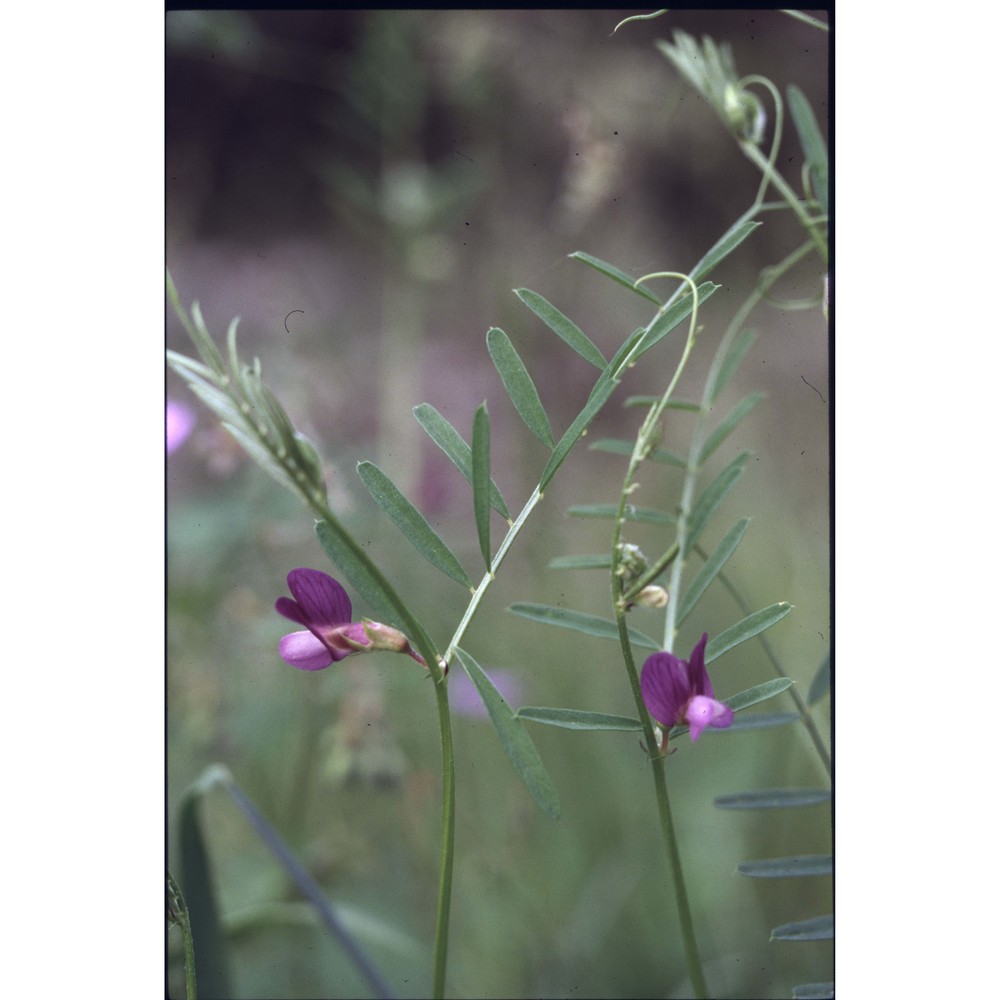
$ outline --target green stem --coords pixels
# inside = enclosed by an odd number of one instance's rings
[[[444,995],[447,960],[451,895],[452,891],[455,833],[455,773],[453,740],[445,674],[435,648],[423,628],[378,569],[351,536],[342,527],[324,502],[316,496],[306,495],[309,506],[336,532],[341,541],[360,560],[364,562],[399,615],[408,635],[425,659],[434,684],[438,712],[442,759],[442,792],[441,845],[433,968],[433,998],[440,1000]]]
[[[444,683],[434,685],[438,709],[442,756],[442,837],[439,870],[439,880],[433,968],[433,997],[438,1000],[444,997],[447,964],[450,908],[452,890],[455,830],[455,810],[454,755],[447,687]]]
[[[652,761],[661,828],[673,877],[677,901],[677,906],[688,969],[696,997],[700,1000],[705,1000],[709,995],[697,944],[676,836],[672,818],[667,790],[665,767],[665,756],[653,754]]]
[[[476,589],[457,628],[447,648],[444,658],[446,663],[450,663],[456,646],[460,645],[462,638],[482,600],[526,520],[543,496],[537,485],[515,521],[511,524],[505,537],[493,558],[491,568],[485,575]]]
[[[709,418],[714,399],[718,377],[733,342],[751,311],[757,306],[775,282],[811,251],[811,244],[805,243],[772,268],[768,270],[734,316],[721,340],[710,365],[688,454],[677,523],[677,541],[680,552],[673,562],[668,591],[674,597],[679,596],[685,560],[685,547],[686,531],[695,485],[700,468],[698,460],[708,433]],[[664,629],[664,649],[673,649],[679,600],[672,600],[668,603]]]
[[[627,675],[642,727],[645,742],[652,761],[653,777],[661,830],[668,862],[673,880],[674,894],[685,953],[686,963],[696,997],[703,1000],[709,995],[697,943],[677,840],[669,803],[663,754],[658,746],[657,733],[642,696],[640,679],[631,648],[625,616],[627,604],[622,578],[618,571],[621,557],[621,535],[625,520],[625,510],[637,470],[650,449],[655,426],[671,398],[692,351],[697,333],[697,293],[694,289],[695,301],[692,311],[686,345],[670,383],[660,400],[650,409],[638,434],[622,488],[612,536],[612,601]]]

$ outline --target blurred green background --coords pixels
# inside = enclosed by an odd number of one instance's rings
[[[827,128],[827,35],[774,11],[684,11],[610,31],[630,11],[440,11],[169,12],[166,20],[167,262],[183,301],[197,300],[219,342],[237,314],[243,355],[261,357],[265,379],[325,459],[333,508],[375,557],[443,649],[467,601],[463,589],[431,568],[372,504],[353,471],[357,460],[375,460],[418,505],[477,580],[481,565],[468,486],[412,419],[412,406],[430,401],[469,439],[475,406],[489,400],[494,476],[514,513],[530,493],[548,456],[512,410],[484,346],[488,327],[503,327],[528,365],[558,437],[583,405],[595,374],[514,298],[512,288],[531,287],[563,311],[608,355],[652,313],[639,298],[566,256],[581,249],[634,274],[689,268],[751,202],[760,180],[707,104],[680,80],[653,43],[679,29],[731,43],[739,70],[801,87]],[[277,657],[277,639],[291,628],[272,609],[293,566],[334,571],[316,542],[309,513],[249,461],[202,407],[192,435],[168,460],[168,821],[173,835],[181,795],[210,763],[224,762],[336,901],[369,923],[361,938],[404,997],[428,995],[439,848],[440,776],[436,713],[427,680],[405,657],[366,655],[315,675],[294,670]],[[653,997],[689,995],[646,759],[634,735],[530,729],[563,803],[559,821],[545,819],[514,774],[488,721],[455,715],[458,811],[449,993],[461,997]],[[830,880],[749,880],[734,871],[741,860],[830,850],[830,810],[739,812],[714,809],[712,796],[746,789],[827,784],[817,755],[801,725],[681,742],[669,765],[671,792],[708,981],[718,997],[789,996],[793,984],[833,978],[831,944],[768,944],[771,927],[831,911]],[[720,419],[749,390],[769,395],[711,460],[716,472],[743,448],[755,453],[739,486],[702,540],[711,548],[741,515],[754,520],[728,571],[753,608],[786,599],[796,607],[767,637],[804,695],[830,641],[827,329],[819,309],[788,312],[764,304],[749,319],[760,336],[719,406]],[[546,569],[553,556],[607,551],[611,524],[566,517],[569,504],[615,502],[626,461],[586,448],[586,438],[562,468],[514,549],[464,643],[485,668],[517,675],[520,702],[635,715],[616,645],[523,622],[504,611],[513,600],[539,601],[610,616],[607,577]],[[366,992],[224,793],[212,794],[203,811],[239,997],[353,997]],[[723,286],[699,314],[705,327],[679,396],[697,399],[715,345],[758,274],[801,242],[793,222],[777,213],[712,276]],[[663,392],[682,344],[677,334],[645,357],[592,427],[589,439],[635,436],[640,412],[620,406],[628,394]],[[715,691],[725,697],[773,676],[759,645],[751,641],[714,662]],[[703,630],[715,635],[743,615],[717,583],[681,632],[678,651],[685,656]],[[637,504],[673,509],[680,475],[662,467],[643,471]],[[812,258],[777,290],[783,298],[818,296],[823,272]],[[685,414],[669,416],[663,446],[684,452],[692,425]],[[802,158],[789,123],[779,162],[797,188]],[[626,535],[654,557],[670,540],[645,525]],[[193,354],[175,316],[167,316],[167,346]],[[632,624],[656,636],[661,613],[637,608]],[[200,406],[171,373],[167,396]],[[180,966],[171,950],[171,995],[182,996]]]

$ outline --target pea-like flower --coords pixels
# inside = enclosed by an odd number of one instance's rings
[[[705,666],[704,657],[708,636],[705,632],[694,648],[689,661],[685,661],[667,652],[655,653],[647,659],[641,672],[641,689],[644,702],[652,717],[667,729],[677,725],[688,724],[692,741],[696,741],[706,727],[725,728],[733,723],[733,709],[714,698],[714,690]]]
[[[406,653],[423,665],[425,661],[411,646],[406,636],[392,627],[366,619],[356,622],[351,622],[352,606],[344,587],[326,573],[308,568],[298,568],[288,572],[287,583],[294,598],[280,597],[274,605],[279,614],[303,626],[307,630],[290,633],[279,640],[279,653],[286,662],[300,670],[322,670],[350,654],[383,650]]]

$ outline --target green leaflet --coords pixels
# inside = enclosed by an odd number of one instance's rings
[[[574,730],[633,731],[642,731],[642,726],[639,720],[622,716],[561,708],[537,707],[523,707],[516,712],[516,718]]]
[[[636,286],[634,279],[615,266],[586,253],[577,251],[568,255],[572,259],[579,260],[656,305],[661,305],[661,300],[642,286]]]
[[[779,602],[753,613],[709,641],[705,653],[705,663],[708,664],[735,646],[760,633],[779,621],[792,610],[792,605],[786,602]]]
[[[492,326],[487,333],[487,347],[507,392],[517,411],[528,428],[547,448],[552,449],[554,444],[550,425],[534,384],[520,357],[504,331]]]
[[[745,690],[725,700],[735,713],[772,698],[782,693],[792,686],[794,682],[788,678],[774,678]]]
[[[558,795],[530,737],[516,717],[508,704],[473,657],[459,647],[455,647],[455,652],[460,663],[477,690],[485,705],[504,749],[526,787],[542,810],[552,819],[558,818],[560,811]]]
[[[795,985],[792,990],[792,1000],[834,1000],[834,982],[820,982]],[[772,941],[774,938],[774,932],[772,932]]]
[[[583,332],[569,319],[540,295],[526,288],[513,290],[518,298],[542,320],[545,324],[586,361],[603,371],[607,364],[601,352]]]
[[[812,178],[813,192],[824,214],[828,214],[828,161],[826,145],[812,109],[803,92],[793,84],[788,89],[788,100],[789,108],[805,158],[809,165]]]
[[[624,509],[624,520],[665,526],[677,523],[675,516],[653,508],[637,507],[627,504]],[[567,509],[567,514],[574,517],[612,519],[617,516],[618,509],[617,505],[605,504],[594,504],[590,505],[573,505]]]
[[[718,263],[731,253],[753,232],[763,223],[755,221],[749,221],[737,224],[730,228],[705,255],[698,263],[690,274],[691,278],[696,284],[708,275]]]
[[[723,732],[735,732],[773,728],[799,721],[800,717],[796,712],[770,713],[753,712],[738,716],[729,728],[712,731]]]
[[[698,466],[703,465],[725,439],[751,411],[757,404],[766,397],[766,393],[760,392],[752,392],[737,404],[709,436],[704,443],[697,461]]]
[[[833,913],[826,913],[819,917],[812,917],[808,920],[797,920],[789,924],[783,924],[779,927],[775,927],[771,934],[771,941],[830,941],[833,937]]]
[[[770,940],[800,941],[827,940],[834,938],[834,924],[832,915],[823,915],[806,920],[789,923],[773,929],[770,936]]]
[[[329,558],[342,572],[355,591],[364,599],[383,622],[406,631],[406,627],[391,595],[383,586],[381,579],[372,573],[367,563],[359,558],[345,538],[333,528],[329,522],[324,520],[317,522],[315,530],[321,545]]]
[[[587,613],[539,604],[526,602],[516,602],[507,609],[517,615],[539,623],[552,625],[580,632],[591,636],[615,640],[620,639],[616,621]],[[633,645],[655,650],[661,649],[659,643],[635,629],[629,627],[628,634]]]
[[[618,384],[612,377],[603,377],[597,382],[585,407],[564,434],[555,448],[541,476],[538,488],[542,494],[573,446],[599,411],[611,396]]]
[[[777,878],[807,876],[823,876],[832,874],[832,855],[803,855],[754,861],[742,862],[736,867],[739,873],[750,877]]]
[[[372,497],[420,553],[444,573],[471,590],[473,586],[469,576],[450,550],[420,513],[381,470],[371,462],[361,462],[358,466],[358,473]]]
[[[714,377],[710,379],[708,386],[708,397],[713,405],[736,371],[756,338],[756,330],[748,329],[741,332],[736,338],[717,372]]]
[[[431,404],[423,403],[412,408],[414,416],[434,442],[454,464],[468,482],[472,484],[472,463],[470,447],[450,423]],[[510,513],[495,483],[490,481],[490,505],[507,520],[511,519]]]
[[[830,654],[827,653],[811,683],[807,698],[807,704],[811,705],[820,700],[829,689],[830,685]]]
[[[750,456],[749,452],[744,451],[737,455],[716,477],[703,492],[695,503],[688,518],[687,533],[684,540],[684,556],[690,552],[710,519],[723,503],[737,483]]]
[[[750,809],[791,808],[824,803],[830,801],[831,795],[830,790],[818,789],[793,789],[775,789],[761,790],[718,796],[713,800],[716,807],[727,809]]]
[[[634,451],[635,443],[624,439],[601,439],[589,445],[589,450],[605,452],[630,457]],[[681,456],[666,449],[656,448],[646,457],[650,460],[682,468],[686,468],[686,460]]]
[[[477,409],[474,417],[472,450],[473,492],[474,511],[480,545],[487,571],[491,572],[490,519],[490,426],[485,400]]]
[[[692,610],[729,559],[739,544],[750,524],[750,518],[742,518],[725,536],[690,583],[681,600],[677,614],[677,625],[681,624]]]
[[[722,699],[736,714],[751,706],[774,697],[791,687],[793,683],[789,678],[779,678],[762,683],[728,698]],[[669,731],[671,736],[679,735],[689,731],[689,726],[676,726]],[[727,732],[738,725],[735,719],[732,726],[726,729],[709,728],[704,732],[721,733]],[[790,719],[796,719],[797,715],[791,714]],[[752,724],[747,728],[755,728]]]
[[[555,557],[548,563],[548,568],[560,570],[573,569],[611,569],[611,554],[599,554],[589,554]]]

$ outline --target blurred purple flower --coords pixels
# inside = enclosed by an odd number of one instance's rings
[[[183,403],[167,400],[166,405],[166,449],[168,455],[172,453],[185,441],[192,431],[195,421],[195,413],[190,407]]]
[[[641,687],[643,699],[651,716],[663,726],[669,728],[687,723],[692,741],[696,741],[706,726],[725,728],[731,725],[733,718],[733,709],[714,699],[714,690],[705,666],[704,657],[708,637],[706,632],[692,650],[690,661],[684,661],[668,652],[655,653],[647,659],[641,672]]]
[[[449,686],[450,705],[458,713],[473,718],[488,718],[488,712],[475,686],[463,672],[456,672],[451,679]],[[523,693],[523,685],[520,679],[514,672],[500,669],[489,673],[490,679],[508,703],[518,704],[521,700]]]
[[[353,653],[383,650],[406,653],[423,665],[426,661],[412,649],[406,636],[394,628],[364,618],[359,622],[351,622],[352,606],[347,593],[337,581],[323,572],[300,567],[289,572],[286,582],[294,598],[280,597],[274,607],[283,616],[306,627],[306,631],[290,633],[279,640],[279,653],[284,660],[296,668],[310,671],[323,669]]]

